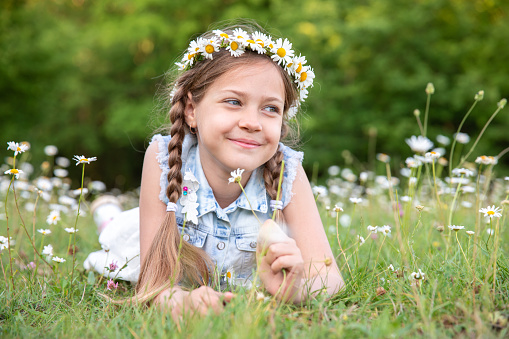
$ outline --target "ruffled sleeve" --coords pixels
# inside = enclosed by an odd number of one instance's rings
[[[157,140],[158,144],[158,150],[156,158],[159,164],[159,166],[162,172],[160,179],[160,189],[159,198],[163,203],[167,204],[169,200],[166,196],[166,188],[168,184],[167,178],[169,170],[169,161],[168,144],[171,139],[171,136],[163,136],[160,134],[156,134],[158,135],[154,135],[150,143],[150,144]]]
[[[292,191],[293,184],[296,177],[297,169],[298,165],[302,163],[304,154],[301,152],[295,151],[281,143],[280,144],[280,148],[283,153],[285,164],[284,174],[284,178],[282,186],[282,194],[283,208],[285,208],[291,200],[293,194]]]

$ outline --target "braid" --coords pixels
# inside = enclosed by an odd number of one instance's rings
[[[165,218],[153,240],[146,257],[142,263],[137,287],[138,301],[143,302],[149,301],[163,290],[168,288],[182,280],[185,275],[191,283],[201,285],[208,283],[209,277],[208,267],[211,267],[211,260],[203,250],[183,241],[178,229],[175,212],[166,212]],[[185,106],[185,97],[182,88],[175,93],[174,102],[169,114],[172,125],[170,130],[171,139],[168,145],[169,158],[168,162],[169,170],[167,177],[168,183],[166,194],[170,202],[176,203],[181,196],[182,175],[181,171],[182,165],[182,146],[186,133],[184,110]]]
[[[281,166],[282,161],[284,157],[283,153],[279,148],[276,152],[273,157],[268,160],[264,167],[264,171],[263,175],[267,192],[269,196],[272,200],[281,200],[281,196],[277,197],[277,192],[280,178]],[[281,210],[277,210],[276,215],[276,221],[282,221],[282,215]]]

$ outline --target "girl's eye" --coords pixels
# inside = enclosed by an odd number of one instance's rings
[[[241,104],[239,100],[233,99],[227,99],[229,100],[225,100],[225,102],[233,105],[236,105],[240,106],[240,104]]]
[[[276,106],[268,106],[264,109],[270,112],[277,113],[281,112],[280,111],[280,109]]]

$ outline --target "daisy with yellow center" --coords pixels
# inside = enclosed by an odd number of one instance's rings
[[[228,285],[234,285],[235,283],[235,273],[233,267],[229,267],[226,272],[224,276],[224,280],[226,281]]]
[[[244,53],[245,51],[243,44],[240,42],[235,40],[231,40],[226,50],[230,51],[230,54],[234,57],[238,57]]]
[[[12,142],[7,142],[8,146],[7,149],[15,152],[15,156],[19,153],[25,152],[25,151],[29,149],[29,147],[28,145],[23,143],[21,144],[11,141]]]
[[[220,30],[213,30],[213,33],[219,38],[225,39],[229,39],[229,35],[226,33]]]
[[[438,152],[432,151],[431,152],[427,152],[425,155],[425,158],[431,159],[432,161],[436,159],[440,158],[440,154]]]
[[[272,47],[272,52],[274,53],[271,57],[272,59],[280,65],[284,60],[284,64],[288,64],[292,62],[292,59],[294,55],[294,51],[292,49],[292,43],[291,43],[286,39],[279,38],[276,41],[273,48]]]
[[[486,165],[494,165],[498,163],[498,159],[495,157],[491,156],[487,156],[483,155],[484,156],[479,156],[475,161],[476,163]]]
[[[203,40],[202,43],[202,55],[206,58],[211,60],[213,59],[212,54],[219,51],[219,44],[218,40],[214,37],[207,40]]]
[[[4,174],[10,174],[14,175],[15,179],[19,179],[20,174],[24,173],[23,172],[22,170],[15,169],[12,169],[5,171]]]
[[[43,235],[47,235],[51,234],[51,230],[47,229],[38,229],[38,232],[42,234]]]
[[[95,161],[98,159],[95,157],[86,158],[86,157],[82,155],[82,156],[75,155],[72,159],[76,161],[76,166],[78,166],[80,164],[90,164],[90,162]]]
[[[240,28],[237,28],[233,30],[233,34],[232,34],[235,39],[245,42],[248,39],[249,35],[248,33]]]
[[[303,66],[301,71],[300,73],[296,73],[296,78],[298,78],[294,81],[298,84],[299,88],[305,88],[312,87],[315,75],[311,67],[307,66]]]
[[[503,215],[500,213],[501,209],[501,208],[494,205],[493,206],[489,206],[485,208],[481,208],[479,211],[479,212],[484,213],[484,217],[489,217],[490,219],[495,218],[499,218]]]
[[[50,225],[55,225],[61,220],[60,216],[60,212],[58,210],[55,210],[51,211],[46,220],[46,222]]]

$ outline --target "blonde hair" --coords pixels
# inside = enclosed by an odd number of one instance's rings
[[[215,52],[213,60],[204,60],[199,62],[192,68],[184,72],[165,87],[166,107],[170,109],[168,115],[171,123],[169,130],[171,137],[168,147],[169,160],[168,185],[166,189],[166,195],[170,202],[176,203],[181,196],[182,174],[182,145],[186,134],[190,133],[189,128],[185,122],[185,107],[189,100],[188,93],[191,93],[193,102],[197,103],[202,99],[208,88],[217,78],[231,70],[258,62],[270,62],[278,69],[283,81],[285,92],[284,117],[281,132],[281,140],[288,135],[289,129],[287,114],[289,108],[298,96],[298,88],[286,71],[276,64],[267,56],[248,51],[239,57],[232,57],[227,50]],[[206,285],[209,281],[210,274],[213,264],[206,252],[182,240],[177,225],[175,212],[167,212],[141,265],[140,275],[136,289],[137,300],[142,302],[149,301],[162,291],[185,279],[193,285]],[[271,199],[276,199],[283,155],[282,151],[278,149],[271,159],[264,164],[263,176],[267,192]],[[261,31],[260,27],[256,26],[236,25],[249,32]],[[282,213],[278,210],[276,214],[278,219],[282,219]],[[206,38],[212,35],[210,31],[201,36]],[[228,32],[233,31],[233,27],[222,30]]]

